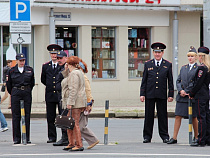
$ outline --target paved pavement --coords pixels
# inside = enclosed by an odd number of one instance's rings
[[[109,100],[109,117],[124,118],[140,118],[144,117],[144,112],[145,108],[144,107],[144,103],[140,102],[140,101],[139,97],[138,99],[128,100],[122,100],[124,99],[118,100]],[[42,118],[46,117],[46,107],[45,102],[33,102],[32,104],[32,108],[31,117],[34,118]],[[106,100],[95,100],[95,101],[92,112],[90,116],[91,117],[104,117],[105,109],[105,104]],[[1,105],[0,105],[2,111],[7,118],[11,118],[11,110],[9,109],[7,109],[9,101],[8,99]],[[168,115],[169,117],[173,117],[174,116],[175,106],[175,101],[168,103]]]
[[[109,120],[108,127],[109,125],[108,134],[108,145],[104,145],[104,126],[105,118],[90,118],[88,122],[88,127],[94,132],[98,139],[99,139],[100,143],[93,148],[89,150],[87,149],[88,145],[86,141],[83,141],[83,143],[85,150],[81,152],[71,152],[63,151],[64,146],[59,146],[55,147],[51,144],[47,142],[47,122],[45,118],[31,118],[31,132],[30,136],[32,144],[23,145],[21,144],[14,145],[12,139],[12,128],[11,130],[12,123],[11,119],[7,119],[9,130],[5,132],[0,132],[0,158],[205,158],[210,158],[210,146],[202,147],[192,147],[188,144],[189,140],[188,131],[188,119],[183,119],[182,122],[178,137],[178,143],[170,145],[163,143],[159,135],[158,130],[158,119],[154,119],[154,126],[152,142],[146,144],[142,143],[143,139],[143,133],[144,119],[140,118],[129,119],[111,118]],[[174,118],[168,118],[169,134],[173,136]],[[61,130],[57,129],[58,140],[61,136]]]

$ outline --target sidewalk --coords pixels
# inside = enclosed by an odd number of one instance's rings
[[[144,107],[144,103],[140,102],[139,98],[135,100],[109,100],[109,117],[124,118],[143,118],[144,116],[144,112],[145,108]],[[46,107],[45,102],[33,102],[32,105],[31,117],[34,118],[45,118],[46,116]],[[103,118],[105,115],[105,100],[95,100],[92,111],[90,115],[90,117],[99,117]],[[11,110],[9,109],[7,109],[8,103],[8,98],[4,103],[0,105],[1,107],[2,112],[5,116],[7,118],[11,118]],[[174,101],[170,103],[168,101],[168,116],[170,117],[174,117],[175,107],[175,101]]]

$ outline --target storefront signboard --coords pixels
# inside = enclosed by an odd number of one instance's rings
[[[54,16],[56,21],[71,21],[71,13],[69,12],[54,12]]]
[[[158,6],[179,6],[180,4],[180,0],[67,0],[63,1],[51,0],[34,0],[34,2],[43,2],[60,3],[64,3],[87,4],[97,4],[112,5],[110,4],[119,5],[132,5],[153,6],[153,5]]]

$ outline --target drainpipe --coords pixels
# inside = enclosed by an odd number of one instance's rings
[[[177,13],[175,10],[174,14],[173,27],[173,42],[172,40],[173,44],[173,75],[174,85],[174,89],[177,90],[176,83],[176,81],[178,77],[178,24]]]
[[[55,44],[55,19],[53,14],[54,12],[53,13],[53,8],[50,8],[49,23],[49,44]]]
[[[204,44],[203,42],[204,46],[205,46],[209,48],[210,48],[210,1],[208,0],[203,0],[203,32]]]

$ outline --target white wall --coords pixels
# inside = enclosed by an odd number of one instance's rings
[[[91,75],[91,62],[92,58],[91,41],[91,25],[83,25],[79,26],[79,37],[78,35],[79,43],[79,56],[88,64],[88,68],[89,72],[87,75],[90,81],[94,98],[95,99],[111,100],[116,99],[137,99],[139,96],[139,90],[141,82],[141,79],[128,79],[128,46],[127,48],[128,31],[127,30],[128,26],[135,26],[135,18],[132,17],[133,20],[128,23],[121,26],[116,26],[116,61],[117,79],[112,79],[108,80],[102,79],[92,80]],[[179,70],[181,65],[187,62],[187,58],[181,54],[186,50],[187,52],[191,44],[198,48],[199,43],[200,25],[200,13],[196,12],[178,12],[179,26]],[[49,42],[49,31],[48,26],[35,26],[35,73],[36,77],[37,91],[35,87],[34,95],[37,95],[33,101],[44,101],[44,86],[40,83],[41,65],[49,60],[49,55],[46,48]],[[173,13],[174,12],[170,13],[170,18],[168,12],[163,12],[167,14],[164,19],[168,16],[168,19],[162,21],[168,21],[161,26],[161,22],[151,27],[151,43],[159,41],[165,43],[167,47],[165,51],[164,58],[172,62],[172,27]],[[113,26],[112,19],[106,23],[102,19],[94,21],[94,25],[102,25],[104,22],[104,26]],[[75,23],[66,22],[56,22],[56,24],[62,25],[67,25],[71,26],[76,23],[72,15],[72,21],[74,21]],[[76,21],[80,24],[85,23],[89,20],[84,21],[77,19]],[[140,21],[138,25],[141,26],[147,25]],[[133,14],[128,12],[125,12],[125,15],[129,14],[131,15]],[[105,14],[103,11],[103,14],[98,12],[98,14],[102,14],[102,18]],[[145,13],[145,18],[147,18],[146,11]],[[119,20],[121,24],[123,20]],[[80,14],[78,17],[82,17]],[[150,22],[148,22],[148,27]]]

